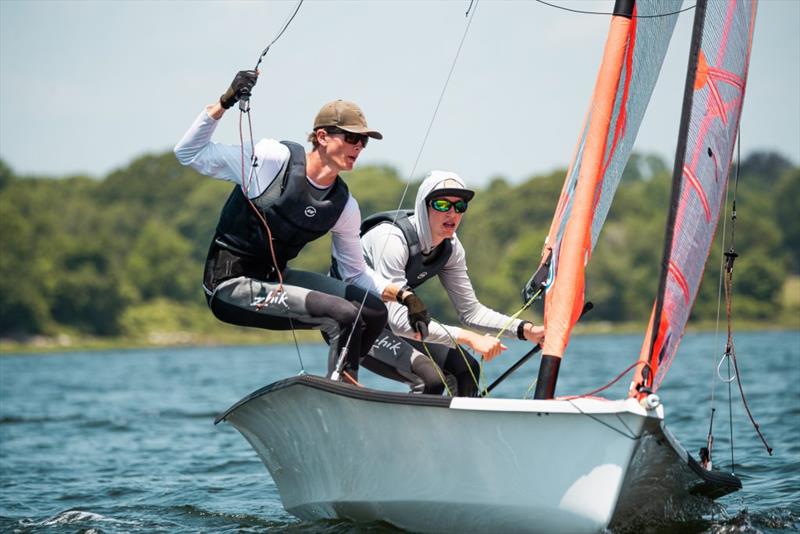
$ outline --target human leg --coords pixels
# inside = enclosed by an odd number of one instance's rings
[[[351,375],[355,375],[359,362],[367,353],[375,340],[380,334],[387,322],[388,312],[382,301],[375,295],[357,286],[320,274],[288,269],[283,278],[285,282],[312,288],[306,300],[306,306],[312,317],[332,317],[340,328],[334,330],[322,329],[326,339],[332,349],[329,353],[329,377],[336,367],[338,360],[344,355],[344,362]]]
[[[441,367],[446,358],[448,346],[433,344],[423,344],[414,340],[395,335],[390,329],[386,328],[377,339],[366,357],[361,362],[363,366],[379,375],[408,384],[412,393],[422,393],[440,395],[444,391],[446,382],[450,391],[455,390],[455,384],[450,382]]]
[[[329,358],[329,375],[340,353],[346,355],[346,364],[354,375],[358,367],[358,361],[385,325],[387,314],[384,304],[376,297],[367,293],[360,315],[358,310],[365,295],[363,290],[319,274],[288,270],[284,273],[282,286],[276,281],[265,281],[242,276],[224,281],[217,286],[209,299],[209,305],[213,313],[221,320],[234,324],[276,330],[299,329],[320,329],[332,340]]]
[[[457,396],[473,397],[478,396],[480,375],[480,363],[462,347],[460,351],[458,347],[449,350],[443,366],[444,370],[454,376],[457,384]]]

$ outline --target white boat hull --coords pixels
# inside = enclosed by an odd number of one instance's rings
[[[589,399],[537,401],[529,400],[450,398],[382,392],[338,384],[318,377],[302,376],[271,384],[240,401],[218,419],[232,423],[252,445],[273,477],[286,510],[303,519],[343,518],[358,521],[386,521],[400,528],[424,532],[597,532],[606,528],[614,515],[626,475],[643,436],[662,427],[663,409],[647,410],[631,399],[616,401]],[[627,477],[633,487],[639,475]]]

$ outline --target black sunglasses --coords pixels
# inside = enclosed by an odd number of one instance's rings
[[[435,210],[441,212],[448,212],[452,206],[456,213],[461,214],[467,210],[468,206],[468,202],[462,199],[454,202],[443,198],[436,199],[431,199],[428,204]]]
[[[361,142],[363,147],[367,147],[369,136],[365,134],[354,133],[343,130],[337,127],[327,127],[323,129],[330,134],[342,134],[346,143],[350,144],[355,145]]]

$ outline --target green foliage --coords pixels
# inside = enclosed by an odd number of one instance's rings
[[[4,160],[0,159],[0,190],[7,186],[14,179],[14,175],[12,169],[6,164]]]
[[[796,224],[800,210],[800,167],[784,171],[776,186],[774,196],[775,200],[774,211],[777,225],[782,234],[783,248],[788,253],[793,273],[800,273],[800,224]]]
[[[655,155],[644,155],[633,153],[630,157],[621,177],[621,183],[630,183],[640,181],[647,181],[655,177],[670,172],[663,160]]]
[[[793,165],[783,156],[774,152],[767,152],[759,151],[751,154],[742,161],[739,169],[739,173],[744,182],[753,183],[754,181],[761,184],[761,187],[768,187],[774,185],[784,173],[792,169]]]
[[[191,300],[199,285],[197,281],[200,277],[199,269],[193,265],[191,244],[178,233],[175,229],[154,218],[146,223],[133,243],[128,255],[126,266],[127,275],[131,284],[139,290],[141,300],[148,300],[162,297],[180,302]]]
[[[99,180],[78,176],[61,179],[19,177],[0,159],[0,337],[66,333],[147,337],[154,332],[190,332],[202,334],[226,327],[208,313],[200,288],[203,263],[221,208],[233,185],[210,179],[178,164],[171,153],[145,156]],[[775,153],[755,153],[742,162],[737,197],[736,248],[740,255],[734,271],[734,313],[737,318],[771,320],[789,316],[798,306],[796,274],[800,271],[800,224],[797,215],[800,192],[800,170]],[[671,177],[669,166],[653,155],[633,155],[587,270],[586,298],[597,306],[587,320],[647,322],[658,282]],[[485,305],[510,314],[521,307],[520,289],[536,269],[566,172],[560,170],[513,185],[498,176],[476,195],[457,234],[466,248],[469,272],[479,298]],[[412,207],[419,183],[408,184],[389,166],[367,166],[344,177],[364,215],[395,208],[407,188],[403,207]],[[721,252],[731,245],[730,213],[726,215],[712,248],[693,318],[703,320],[716,317]],[[310,244],[291,266],[326,273],[330,263],[330,236]],[[457,322],[452,305],[439,283],[429,282],[420,292],[438,320]],[[542,309],[540,301],[525,316],[540,321]],[[226,330],[235,339],[240,333],[231,327]]]
[[[60,324],[74,327],[76,330],[96,335],[115,335],[120,333],[118,319],[130,300],[125,293],[125,286],[116,272],[110,269],[110,265],[102,250],[87,250],[76,251],[64,258],[63,271],[57,278],[58,284],[50,301],[50,309],[53,319]]]

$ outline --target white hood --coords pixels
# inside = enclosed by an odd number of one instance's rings
[[[411,218],[411,222],[415,225],[420,242],[421,249],[423,253],[429,253],[432,249],[432,239],[428,217],[426,198],[430,193],[438,189],[464,189],[467,194],[467,198],[472,198],[473,192],[467,189],[464,182],[456,173],[449,171],[433,170],[429,174],[423,181],[417,193],[415,201],[415,217]]]

